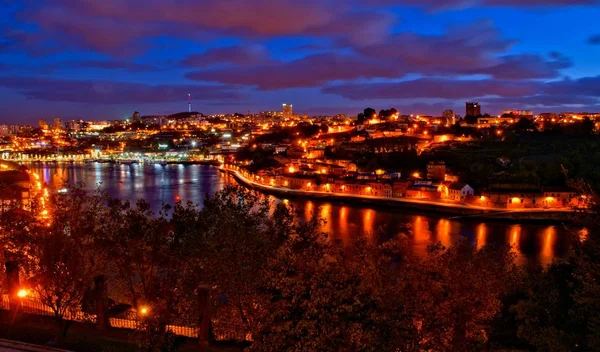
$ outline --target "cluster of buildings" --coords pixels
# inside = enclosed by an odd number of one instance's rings
[[[482,115],[481,111],[482,107],[478,102],[466,102],[465,116],[467,124],[473,127],[482,128],[499,127],[497,128],[507,127],[515,123],[524,118],[528,119],[536,123],[539,129],[543,130],[547,125],[567,125],[582,121],[588,117],[594,124],[594,130],[600,131],[600,113],[586,112],[541,113],[536,116],[532,110],[507,109],[503,111],[502,115],[492,116],[486,114]]]
[[[272,150],[278,163],[285,166],[280,170],[262,171],[252,175],[246,170],[247,176],[268,185],[293,189],[378,197],[407,198],[445,202],[455,202],[493,208],[563,208],[576,202],[575,195],[567,190],[549,189],[522,189],[511,185],[482,190],[476,190],[447,173],[444,162],[433,162],[428,165],[426,175],[414,174],[404,178],[397,173],[388,173],[381,170],[371,173],[362,173],[348,160],[327,160],[327,148],[341,150],[350,155],[364,151],[366,144],[375,153],[385,153],[413,148],[419,152],[450,142],[467,142],[472,137],[454,134],[451,128],[460,118],[451,110],[444,111],[441,116],[403,115],[393,109],[362,116],[361,120],[341,115],[311,117],[295,114],[291,104],[283,104],[282,110],[257,113],[206,115],[191,111],[171,115],[157,115],[145,116],[136,111],[127,119],[107,121],[62,120],[56,117],[50,122],[41,119],[36,126],[0,125],[0,160],[27,161],[83,161],[88,160],[179,161],[211,158],[235,153],[241,148],[264,151]],[[481,115],[482,107],[478,102],[467,102],[465,113],[469,120],[460,122],[475,128],[495,127],[499,132],[523,118],[538,122],[564,123],[569,124],[589,117],[600,128],[600,114],[590,113],[535,114],[527,110],[511,109],[498,116]],[[309,137],[293,136],[277,142],[265,142],[263,136],[288,128],[302,126],[316,126],[319,132]],[[379,140],[383,143],[366,143]]]
[[[34,187],[30,173],[15,163],[4,161],[0,161],[0,213],[15,207],[26,209],[30,208]]]
[[[50,122],[41,119],[36,126],[0,125],[0,159],[22,161],[77,161],[99,157],[110,158],[121,157],[122,153],[134,154],[140,157],[149,154],[163,154],[167,157],[185,158],[191,155],[208,153],[213,154],[233,153],[240,148],[253,142],[257,137],[271,132],[276,129],[293,127],[299,124],[325,124],[334,128],[347,128],[353,121],[344,115],[311,117],[294,114],[292,105],[284,104],[281,111],[267,111],[254,114],[226,114],[206,115],[190,111],[171,115],[155,115],[145,116],[136,111],[128,119],[99,121],[70,120],[66,122],[57,117]]]
[[[426,178],[417,172],[405,178],[399,173],[389,173],[383,170],[367,173],[357,171],[355,165],[347,162],[308,160],[295,160],[279,169],[266,171],[252,172],[242,163],[231,162],[225,164],[225,168],[237,171],[245,178],[266,186],[299,191],[328,193],[332,194],[382,198],[392,198],[453,204],[471,205],[477,207],[497,209],[563,209],[578,206],[584,203],[576,193],[566,188],[523,187],[522,185],[494,185],[486,190],[477,191],[467,183],[460,182],[457,176],[446,173],[445,162],[439,161],[428,163]]]

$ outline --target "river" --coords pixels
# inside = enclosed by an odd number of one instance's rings
[[[344,242],[351,241],[352,235],[357,233],[369,237],[388,238],[406,232],[407,224],[412,230],[411,238],[415,252],[424,254],[428,245],[439,241],[446,247],[464,237],[480,246],[487,244],[511,244],[517,257],[517,262],[521,264],[539,263],[548,264],[555,258],[561,258],[568,254],[567,230],[560,224],[548,224],[514,223],[474,220],[452,220],[447,217],[416,213],[403,210],[294,198],[285,201],[294,207],[300,217],[305,219],[315,212],[325,219],[323,230],[339,238]],[[223,188],[226,184],[235,182],[228,176],[221,174],[215,167],[195,165],[118,165],[94,163],[60,164],[46,163],[48,164],[29,164],[30,168],[39,173],[45,182],[59,188],[65,182],[73,183],[83,182],[88,190],[95,190],[100,184],[111,196],[134,202],[142,197],[157,211],[163,203],[172,204],[178,197],[183,201],[191,201],[201,205],[206,193],[211,194]]]

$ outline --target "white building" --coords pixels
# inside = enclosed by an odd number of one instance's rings
[[[466,183],[454,182],[448,185],[448,198],[452,200],[461,201],[470,196],[474,196],[474,189]]]

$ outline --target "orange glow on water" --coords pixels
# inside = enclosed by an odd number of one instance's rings
[[[340,209],[338,220],[338,225],[342,240],[345,246],[349,244],[351,240],[348,234],[349,234],[348,227],[348,209],[346,206],[342,206]]]
[[[551,264],[553,259],[555,255],[554,251],[554,247],[556,240],[556,229],[553,225],[544,231],[543,238],[543,246],[542,251],[540,257],[540,262],[543,264]]]
[[[584,228],[579,231],[579,240],[583,242],[584,241],[588,238],[589,232],[588,230]]]
[[[477,245],[476,247],[478,250],[482,248],[486,245],[487,237],[487,229],[488,231],[486,224],[483,223],[477,226]]]
[[[325,222],[323,225],[322,230],[328,233],[332,232],[332,223],[331,208],[331,204],[322,204],[320,208],[320,216]]]
[[[374,238],[376,229],[372,228],[374,227],[375,217],[375,211],[371,209],[366,209],[364,213],[363,222],[363,227],[364,235],[369,238]]]
[[[509,244],[511,247],[511,252],[515,254],[515,261],[520,264],[523,264],[525,258],[523,254],[520,249],[520,245],[522,234],[522,227],[519,225],[512,225],[509,230]]]
[[[307,201],[305,205],[305,215],[306,219],[311,219],[313,215],[314,205],[312,201]]]
[[[427,221],[421,216],[416,216],[412,224],[413,236],[415,245],[415,249],[418,254],[423,255],[427,254],[427,247],[431,242],[431,233],[429,230],[429,225]]]
[[[452,242],[450,234],[450,221],[447,219],[440,219],[436,227],[437,236],[437,240],[444,246],[447,248],[451,246]]]
[[[513,227],[512,225],[510,232],[511,232],[510,243],[509,241],[510,246],[515,247],[517,247],[518,246],[521,234],[521,229],[520,225],[514,225]]]

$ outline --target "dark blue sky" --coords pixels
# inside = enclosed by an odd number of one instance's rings
[[[595,0],[215,0],[0,0],[0,123],[31,123],[40,118],[59,116],[64,118],[115,119],[129,116],[135,110],[148,114],[173,113],[187,109],[187,94],[192,93],[194,109],[205,113],[258,111],[280,109],[282,103],[293,103],[296,112],[312,114],[346,113],[355,114],[368,105],[377,109],[395,107],[403,113],[439,114],[448,107],[464,115],[464,101],[479,100],[487,113],[496,114],[506,108],[531,109],[535,111],[600,111],[600,26],[600,2]]]

